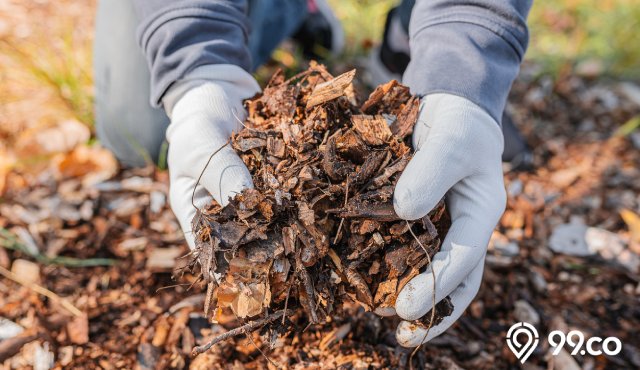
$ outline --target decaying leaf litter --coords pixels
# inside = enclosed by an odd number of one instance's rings
[[[18,169],[7,174],[0,207],[0,266],[35,281],[87,314],[78,319],[58,303],[14,281],[0,277],[0,327],[23,330],[13,338],[0,339],[1,366],[18,369],[32,367],[36,358],[47,357],[56,368],[149,369],[258,369],[271,367],[258,348],[274,362],[292,369],[362,368],[406,369],[410,352],[398,346],[393,334],[398,318],[382,318],[356,304],[332,315],[331,323],[309,326],[304,314],[291,316],[298,329],[276,339],[276,347],[271,349],[257,331],[251,340],[244,334],[221,342],[196,358],[191,357],[192,349],[244,324],[230,312],[220,314],[217,323],[209,324],[202,314],[206,289],[189,289],[197,277],[187,274],[172,282],[171,270],[181,266],[187,251],[179,226],[167,203],[168,177],[166,171],[120,169],[107,176],[110,180],[96,184],[60,165],[81,165],[92,178],[98,166],[86,166],[83,158],[94,161],[101,156],[77,154],[88,149],[84,144],[35,176]],[[516,322],[537,317],[537,329],[543,338],[552,330],[580,330],[588,336],[616,336],[623,342],[623,350],[618,356],[564,356],[565,366],[597,369],[640,368],[640,341],[635,333],[640,325],[638,271],[607,258],[571,256],[554,252],[548,245],[558,227],[578,217],[583,224],[612,232],[634,255],[640,255],[639,235],[633,226],[640,212],[640,132],[611,136],[624,124],[640,114],[640,87],[637,83],[587,78],[572,73],[556,77],[539,76],[537,65],[525,65],[512,91],[509,108],[533,148],[536,168],[531,172],[505,174],[509,202],[489,248],[482,285],[477,296],[455,325],[420,349],[414,359],[414,369],[499,369],[519,367],[519,362],[507,348],[504,339],[508,328]],[[527,368],[538,370],[561,365],[540,346],[527,361]]]
[[[283,320],[269,320],[272,345],[280,334],[295,327],[289,316],[302,313],[309,324],[325,323],[348,302],[356,302],[366,310],[381,313],[393,310],[398,293],[406,283],[426,268],[431,258],[439,249],[450,223],[443,201],[422,219],[410,222],[400,219],[395,213],[392,202],[394,185],[412,156],[411,147],[405,142],[417,118],[420,100],[410,95],[409,89],[395,81],[379,86],[362,105],[358,104],[352,83],[355,69],[334,78],[323,66],[312,63],[310,68],[288,80],[280,73],[275,74],[262,94],[246,102],[248,116],[243,129],[233,136],[231,144],[252,173],[254,187],[237,194],[224,209],[215,201],[197,214],[193,221],[196,244],[192,265],[197,265],[208,287],[204,313],[213,320],[226,308],[241,320],[277,316]],[[434,320],[439,321],[453,310],[449,301],[444,299]],[[419,323],[428,327],[432,317],[429,312]]]

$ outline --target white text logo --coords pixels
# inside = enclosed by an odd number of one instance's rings
[[[570,353],[572,355],[588,355],[597,356],[603,354],[614,356],[620,353],[622,349],[622,343],[619,338],[613,337],[602,338],[600,337],[591,337],[585,340],[584,334],[577,330],[571,330],[567,335],[558,329],[550,332],[547,338],[549,345],[554,350],[550,353],[555,356],[560,353],[566,343],[573,349]],[[524,364],[535,349],[539,343],[538,332],[534,326],[526,322],[518,322],[509,328],[506,339],[508,346],[520,362]]]

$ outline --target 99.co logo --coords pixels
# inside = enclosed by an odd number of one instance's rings
[[[585,341],[585,338],[583,333],[577,330],[571,330],[566,336],[561,330],[555,330],[550,332],[547,339],[551,347],[554,347],[553,355],[558,355],[565,344],[566,343],[573,348],[570,355],[576,355],[579,353],[582,355],[589,354],[595,356],[605,354],[612,356],[619,354],[622,349],[622,343],[618,338],[614,337],[601,338],[599,337],[592,337]]]
[[[573,330],[566,334],[559,330],[554,330],[547,335],[547,340],[550,346],[554,350],[550,353],[555,356],[560,353],[566,343],[572,348],[571,355],[575,355],[579,354],[583,355],[588,354],[594,356],[605,354],[610,356],[614,356],[620,353],[622,349],[622,343],[618,338],[614,337],[600,338],[602,337],[592,337],[586,340],[584,334],[577,330]],[[506,339],[507,344],[516,357],[524,364],[535,349],[539,343],[538,332],[534,326],[525,322],[518,322],[509,328]]]

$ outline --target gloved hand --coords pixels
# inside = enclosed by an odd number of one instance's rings
[[[477,293],[481,282],[487,245],[493,230],[505,208],[506,199],[501,162],[503,139],[499,125],[487,112],[467,99],[448,94],[439,93],[426,96],[423,100],[420,114],[414,130],[413,143],[416,152],[398,182],[394,194],[394,208],[399,216],[410,221],[425,216],[444,195],[452,220],[452,225],[439,252],[434,256],[431,267],[435,270],[436,282],[435,298],[437,303],[448,295],[451,299],[454,307],[453,313],[439,324],[431,328],[426,338],[424,329],[403,321],[397,328],[396,335],[398,342],[405,347],[417,346],[441,334],[459,318]],[[396,312],[403,320],[415,320],[426,314],[433,306],[433,277],[430,269],[408,282],[396,300]]]
[[[207,65],[196,69],[186,77],[173,85],[163,99],[163,104],[171,122],[167,130],[166,136],[169,143],[168,160],[170,179],[170,201],[172,208],[178,219],[190,247],[194,249],[194,236],[191,229],[191,223],[196,211],[194,206],[201,208],[211,201],[211,197],[224,206],[230,198],[245,188],[253,186],[250,174],[242,161],[230,145],[224,147],[207,162],[213,153],[226,143],[233,132],[238,132],[246,115],[242,103],[243,99],[251,97],[261,89],[251,75],[239,67],[230,65]],[[196,187],[197,180],[202,173],[200,180]],[[192,204],[194,188],[196,189]]]

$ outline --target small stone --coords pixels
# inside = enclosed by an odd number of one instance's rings
[[[633,102],[640,108],[640,86],[637,85],[630,82],[623,82],[619,84],[620,93],[621,91],[626,97]]]
[[[150,209],[152,213],[159,213],[164,207],[166,203],[166,197],[164,193],[159,191],[152,191],[150,194]]]
[[[549,248],[555,252],[575,256],[586,256],[594,254],[589,249],[585,237],[588,227],[581,221],[573,219],[570,223],[557,226],[553,231],[549,241]]]
[[[636,273],[639,269],[640,265],[640,257],[632,251],[626,248],[625,244],[621,237],[617,234],[600,228],[591,227],[587,229],[585,238],[590,251],[599,254],[603,259],[620,264],[632,273]]]
[[[0,341],[12,338],[18,335],[24,331],[23,327],[16,323],[3,317],[0,317]]]
[[[511,181],[508,186],[507,188],[507,192],[510,197],[515,197],[521,194],[523,189],[523,184],[521,180],[520,179],[516,179],[512,181]]]
[[[535,326],[540,323],[540,317],[536,310],[525,300],[519,300],[514,303],[515,306],[514,315],[517,320],[520,321],[529,323]]]
[[[21,259],[16,259],[13,263],[11,268],[11,272],[17,276],[20,280],[28,284],[40,283],[40,268],[37,264],[27,260]]]
[[[519,251],[520,249],[517,243],[511,241],[504,235],[496,231],[494,231],[490,240],[488,249],[496,254],[507,257],[514,257],[519,255]]]
[[[548,285],[546,280],[542,275],[542,274],[535,270],[531,270],[529,274],[530,280],[535,290],[539,293],[543,293],[547,291],[547,289]]]

